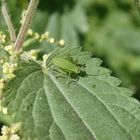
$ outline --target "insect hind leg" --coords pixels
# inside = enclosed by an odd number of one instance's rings
[[[76,82],[80,79],[77,77],[71,76],[71,75],[70,71],[69,73],[67,73],[60,69],[59,70],[53,69],[53,71],[58,73],[59,75],[56,76],[57,80],[59,78],[63,78],[64,77],[68,78],[67,83],[68,87],[69,87],[71,83]],[[73,77],[73,78],[72,79],[72,77]]]

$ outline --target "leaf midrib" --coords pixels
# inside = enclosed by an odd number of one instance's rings
[[[78,113],[73,106],[69,101],[64,95],[64,93],[63,95],[63,96],[67,101],[69,104],[73,109],[78,116],[85,126],[96,140],[98,140],[96,136],[92,131],[90,127],[88,125],[81,117]],[[63,93],[62,91],[57,85],[55,81],[55,79],[54,81],[52,77],[49,73],[49,76],[52,81],[60,92],[61,93]]]
[[[130,137],[132,140],[134,140],[132,136],[123,125],[122,123],[121,125],[121,122],[117,120],[117,119],[113,114],[111,110],[105,105],[104,101],[97,96],[96,93],[94,93],[95,95],[93,96],[96,96],[96,97],[104,106],[108,111],[110,114],[120,126],[126,133],[127,131],[127,135],[128,133]],[[83,122],[83,120],[77,112],[73,106],[70,102],[69,100],[65,95],[64,93],[63,95],[67,101],[78,115],[79,117],[82,121],[92,134],[95,138],[96,136],[96,140],[97,140],[97,136],[94,134],[93,133],[91,129],[88,125],[88,124],[85,123],[87,122]],[[63,92],[63,90],[62,92],[61,87],[58,86],[57,82],[56,82],[51,74],[49,74],[50,79],[52,80],[55,85],[59,90],[62,94]],[[83,83],[77,82],[80,86],[81,86],[91,94],[93,95],[93,94],[92,90],[91,92],[89,88],[88,90],[84,85],[81,84]],[[115,126],[110,126],[113,127]]]

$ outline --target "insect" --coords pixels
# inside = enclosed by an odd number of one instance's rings
[[[57,76],[57,78],[61,77],[63,75],[67,76],[68,73],[68,82],[67,80],[68,87],[70,83],[75,82],[79,79],[79,76],[81,72],[80,67],[75,64],[69,60],[66,59],[61,57],[55,57],[54,59],[53,57],[51,64],[52,62],[52,66],[54,66],[58,67],[58,69],[56,69],[53,67],[53,70],[59,72],[60,74],[61,75]],[[70,81],[70,78],[72,78],[72,81]]]
[[[77,74],[80,73],[80,67],[77,66],[68,60],[64,58],[60,58],[62,57],[58,58],[54,58],[52,61],[53,64],[58,67],[62,69],[70,74],[73,73]]]

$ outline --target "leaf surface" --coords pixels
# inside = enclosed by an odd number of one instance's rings
[[[131,97],[131,92],[127,89],[120,87],[119,88],[120,80],[114,77],[110,76],[110,71],[100,66],[101,64],[101,60],[94,58],[90,58],[90,54],[86,53],[80,51],[80,48],[69,48],[65,48],[55,51],[53,57],[50,58],[61,56],[65,56],[69,55],[73,59],[77,60],[77,63],[82,64],[87,75],[78,75],[78,80],[73,79],[65,74],[63,75],[60,73],[51,69],[48,70],[47,74],[44,74],[42,68],[38,63],[34,62],[23,62],[19,64],[19,68],[15,71],[16,77],[9,82],[6,87],[5,94],[5,104],[8,104],[12,114],[15,116],[15,121],[19,121],[23,123],[22,124],[23,139],[27,139],[28,137],[35,138],[39,140],[140,140],[140,111],[139,109],[140,105],[138,101]]]

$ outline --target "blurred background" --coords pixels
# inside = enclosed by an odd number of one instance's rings
[[[32,25],[32,29],[40,34],[49,31],[52,37],[58,40],[63,39],[65,40],[66,44],[76,46],[82,46],[84,50],[88,51],[92,53],[94,57],[98,57],[104,60],[103,65],[113,71],[112,75],[119,77],[122,81],[122,85],[128,87],[134,91],[134,96],[140,100],[140,18],[137,7],[136,9],[134,0],[40,0],[40,4]],[[8,4],[9,10],[11,16],[17,33],[20,27],[20,23],[21,15],[22,11],[27,8],[29,1],[25,0],[8,0]],[[0,13],[0,30],[4,31],[7,35],[8,32],[3,18]],[[45,43],[37,44],[41,47],[46,47]]]

